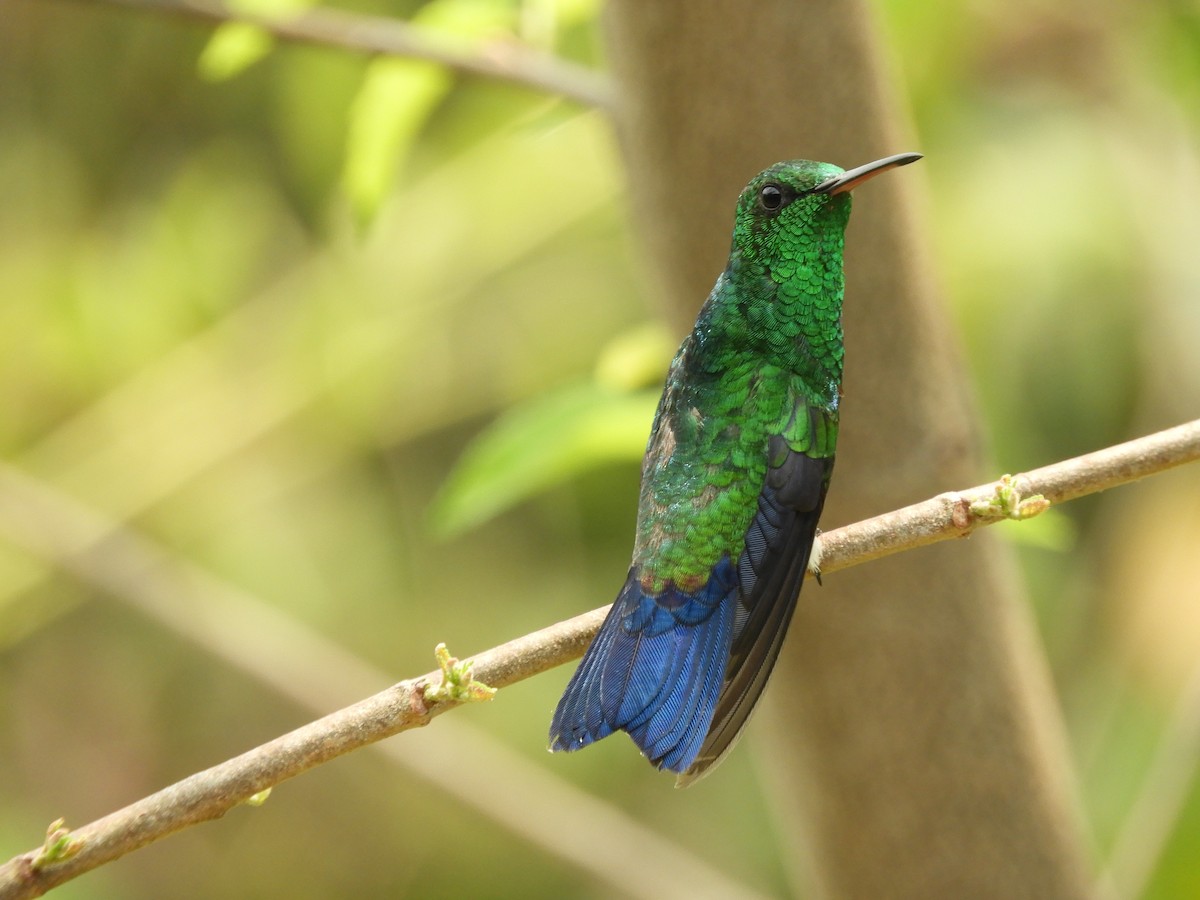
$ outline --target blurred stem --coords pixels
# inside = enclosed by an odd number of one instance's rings
[[[211,23],[242,22],[257,26],[278,39],[357,52],[427,60],[472,76],[482,76],[568,98],[585,106],[607,108],[612,104],[608,79],[599,73],[563,59],[533,50],[513,41],[492,41],[473,46],[395,19],[317,7],[292,15],[273,16],[236,10],[208,0],[92,0],[149,12],[183,17]]]
[[[1108,886],[1113,897],[1136,898],[1144,894],[1156,870],[1162,854],[1187,803],[1200,761],[1200,667],[1197,667],[1186,685],[1144,778],[1139,793],[1116,838],[1101,884]]]
[[[70,833],[74,853],[56,862],[35,867],[40,847],[0,865],[0,899],[41,896],[48,889],[190,825],[216,818],[258,793],[326,761],[405,730],[425,724],[457,703],[426,703],[422,688],[441,677],[436,671],[400,683],[148,797]],[[129,599],[161,619],[164,608],[202,610],[204,615],[172,613],[181,634],[206,633],[221,611],[202,602],[172,603],[162,598],[201,593],[206,599],[228,602],[207,572],[183,562],[132,530],[111,531],[103,519],[53,489],[0,464],[0,531],[16,544],[94,586]],[[965,534],[999,519],[972,514],[971,505],[994,496],[1000,481],[946,495],[824,534],[823,572],[829,573],[892,553]],[[1072,499],[1200,459],[1200,419],[1143,438],[1027,473],[1012,480],[1024,492],[1039,492],[1052,501]],[[608,610],[605,606],[473,656],[475,677],[494,687],[504,687],[579,657]],[[281,623],[245,630],[249,656],[268,654]],[[658,839],[647,831],[638,841]],[[488,761],[486,750],[476,758]]]

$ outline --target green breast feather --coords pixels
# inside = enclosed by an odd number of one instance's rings
[[[837,435],[836,394],[831,404],[799,375],[746,359],[707,384],[691,382],[692,389],[669,387],[662,399],[644,465],[634,565],[640,567],[643,590],[656,595],[669,583],[691,592],[703,585],[722,556],[737,561],[769,466],[783,461],[769,459],[768,442],[772,435],[783,435],[791,450],[822,459],[834,455]],[[690,343],[685,343],[672,369],[687,369]]]

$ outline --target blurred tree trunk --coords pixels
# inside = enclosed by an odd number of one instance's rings
[[[1091,894],[1060,721],[1041,650],[1003,547],[984,535],[865,566],[807,586],[755,737],[781,801],[803,839],[795,854],[811,857],[811,888],[820,897],[1076,897]],[[640,231],[680,328],[694,316],[727,254],[734,198],[750,176],[775,160],[800,157],[853,165],[914,147],[863,0],[744,0],[740,3],[700,4],[683,0],[610,0],[607,47],[621,91],[619,124]],[[956,347],[932,284],[917,203],[925,162],[878,179],[859,192],[847,247],[847,374],[839,459],[824,523],[832,527],[983,479],[975,414]]]

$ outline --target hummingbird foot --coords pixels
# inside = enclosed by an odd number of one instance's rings
[[[811,546],[807,568],[819,585],[823,586],[820,564],[822,555],[823,546],[821,536],[821,531],[818,527],[814,536]]]

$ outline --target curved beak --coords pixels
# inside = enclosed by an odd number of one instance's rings
[[[845,172],[826,181],[812,189],[813,193],[837,194],[849,191],[877,175],[892,168],[907,165],[922,158],[920,153],[902,153],[868,163]]]

